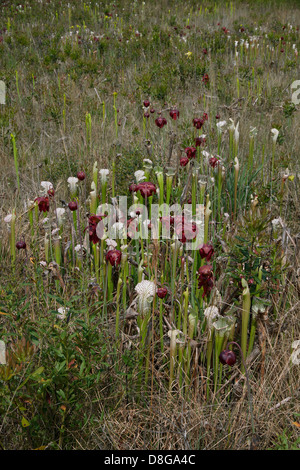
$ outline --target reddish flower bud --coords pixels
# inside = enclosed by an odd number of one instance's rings
[[[202,286],[204,290],[203,294],[203,298],[209,294],[212,289],[214,284],[213,281],[213,277],[212,266],[210,265],[204,265],[199,268],[198,273],[198,286],[199,290]]]
[[[230,350],[226,349],[221,352],[219,358],[220,362],[224,365],[226,365],[226,364],[230,366],[234,365],[236,361],[236,356],[234,352]]]
[[[167,288],[163,287],[159,288],[157,290],[157,296],[161,299],[165,298],[168,292]]]
[[[135,192],[136,190],[137,185],[135,183],[131,183],[133,184],[130,184],[129,189],[130,192]]]
[[[83,181],[86,177],[86,176],[85,172],[81,171],[77,173],[77,178],[81,181]]]
[[[205,137],[201,136],[197,137],[196,136],[195,143],[196,147],[198,147],[205,144],[206,140]]]
[[[73,201],[69,202],[68,206],[71,211],[76,211],[78,209],[78,205],[76,201]]]
[[[25,241],[21,240],[22,241],[18,241],[16,244],[16,248],[19,250],[22,249],[26,249],[26,245]]]
[[[150,101],[149,100],[145,100],[143,103],[146,108],[148,108],[150,105]]]
[[[215,157],[211,157],[209,160],[209,163],[212,168],[214,168],[218,165],[219,161],[219,159]]]
[[[54,189],[52,188],[50,188],[47,192],[47,193],[50,197],[54,197],[55,193]]]
[[[200,129],[201,129],[204,123],[204,120],[199,118],[194,118],[193,120],[193,124],[195,128]]]

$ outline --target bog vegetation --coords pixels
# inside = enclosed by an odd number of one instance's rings
[[[0,104],[0,232],[0,337],[7,349],[0,368],[0,445],[1,449],[299,449],[299,340],[300,287],[299,282],[299,109],[292,95],[291,83],[299,79],[300,11],[297,2],[271,1],[140,1],[118,0],[114,2],[41,0],[9,1],[0,4],[0,78],[5,85],[5,104]],[[182,215],[163,208],[154,221],[152,216],[156,204],[189,208]],[[111,206],[115,210],[114,237],[105,227]],[[121,211],[119,196],[127,197],[128,211]]]

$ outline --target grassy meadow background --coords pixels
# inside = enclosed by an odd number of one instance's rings
[[[300,4],[295,1],[134,1],[96,2],[45,0],[19,2],[0,0],[0,78],[6,85],[6,102],[0,109],[0,336],[7,345],[7,366],[0,365],[0,449],[249,449],[300,449],[299,365],[291,364],[292,342],[300,340],[299,229],[300,212],[299,169],[299,107],[292,102],[291,84],[300,78]],[[201,163],[213,207],[208,239],[215,248],[214,270],[223,301],[242,309],[241,276],[252,262],[250,281],[260,285],[260,296],[269,302],[254,331],[252,353],[248,363],[256,432],[252,432],[246,383],[239,362],[231,369],[220,370],[221,386],[207,394],[205,353],[208,339],[203,321],[203,300],[189,284],[189,277],[179,273],[174,282],[178,295],[174,305],[183,303],[188,289],[191,312],[200,311],[200,324],[186,355],[178,344],[178,372],[184,357],[192,365],[184,368],[187,380],[175,372],[169,385],[170,340],[168,333],[169,312],[175,308],[170,296],[165,301],[164,346],[160,349],[161,337],[154,335],[145,364],[141,363],[135,319],[128,314],[140,273],[134,263],[125,281],[126,291],[119,302],[118,271],[112,273],[113,292],[108,301],[104,288],[87,264],[75,268],[70,251],[71,230],[61,233],[61,273],[53,263],[45,275],[44,230],[41,218],[35,223],[28,218],[32,201],[40,195],[41,181],[49,181],[54,185],[56,205],[71,201],[67,179],[83,170],[86,174],[86,190],[89,195],[95,161],[99,169],[110,169],[106,194],[132,196],[128,189],[145,158],[164,168],[174,167],[172,201],[178,200],[186,186],[188,170],[179,164],[186,148],[193,145],[196,134],[192,119],[208,114],[202,130],[207,139],[203,149],[211,155],[220,155],[226,172],[219,197],[213,186],[214,174],[210,164]],[[19,250],[13,263],[8,225],[3,219],[16,209],[15,242],[25,237],[28,251]],[[149,279],[156,277],[171,290],[171,278],[162,260],[151,263],[143,258]],[[229,139],[230,118],[238,125],[239,138],[237,147]],[[238,158],[240,169],[234,214],[234,157]],[[119,303],[122,333],[115,338],[115,312]],[[67,322],[56,317],[60,306],[72,313]],[[81,206],[81,231],[85,235],[87,206]],[[154,123],[160,112],[168,121],[161,130]],[[280,218],[278,234],[270,233],[271,220]],[[255,242],[257,262],[246,255]],[[171,108],[180,110],[177,121],[168,115]],[[145,367],[149,369],[149,381],[140,378]],[[279,131],[276,145],[271,138],[273,128]],[[226,121],[223,132],[218,133],[217,122]],[[263,282],[256,277],[261,265]],[[150,108],[144,109],[144,100],[150,99]],[[157,185],[154,169],[149,178]],[[179,322],[171,327],[187,328]],[[234,341],[240,342],[240,328]],[[81,189],[80,203],[85,197]]]

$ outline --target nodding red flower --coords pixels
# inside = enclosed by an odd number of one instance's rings
[[[242,26],[240,29],[240,32],[244,32],[245,30],[244,26],[243,28]]]
[[[47,197],[39,197],[34,200],[38,203],[39,211],[42,212],[48,212],[49,210],[49,198]]]
[[[218,112],[215,117],[216,119],[220,119],[220,114]]]
[[[89,230],[89,237],[90,241],[94,243],[94,244],[98,243],[100,239],[98,237],[96,230],[98,223],[106,216],[100,215],[92,215],[88,218],[89,224],[88,228]]]
[[[83,181],[86,177],[86,175],[84,171],[79,171],[77,174],[77,178],[81,181]]]
[[[78,205],[76,201],[73,201],[69,202],[68,206],[71,211],[76,211],[78,209]]]
[[[146,182],[142,182],[137,185],[136,184],[135,192],[140,191],[141,194],[143,198],[149,197],[156,193],[156,187],[153,183],[144,181]]]
[[[133,184],[130,184],[129,189],[130,192],[135,192],[136,190],[137,185],[135,183],[131,183]]]
[[[206,48],[205,47],[202,51],[202,53],[206,55],[208,52]]]
[[[195,128],[200,129],[201,129],[204,123],[204,120],[200,118],[194,118],[193,120],[193,124]]]
[[[160,116],[155,120],[155,124],[160,128],[162,128],[167,124],[167,120],[164,118]]]
[[[187,156],[189,159],[197,157],[196,156],[196,148],[194,147],[187,147],[186,149],[185,147],[185,152]]]
[[[199,268],[198,273],[198,286],[199,290],[202,286],[204,290],[202,297],[204,297],[203,298],[209,294],[212,289],[214,284],[213,279],[213,275],[212,266],[210,265],[204,265]]]
[[[143,103],[146,108],[148,108],[150,105],[150,101],[149,100],[145,100]]]
[[[209,163],[212,168],[214,168],[218,165],[219,161],[219,159],[215,157],[211,157],[209,160]]]
[[[24,240],[20,240],[22,241],[18,241],[16,244],[16,247],[18,250],[23,249],[27,250],[26,249],[26,244]]]
[[[130,218],[127,222],[127,237],[131,239],[132,238],[134,238],[134,232],[138,232],[138,222],[136,218]]]
[[[151,108],[150,110],[150,114],[151,112],[152,114],[155,113],[155,109],[153,108]]]
[[[166,287],[162,287],[157,289],[157,296],[161,299],[165,298],[168,292],[167,288]]]
[[[207,120],[208,120],[208,114],[205,112],[204,111],[202,118],[204,121]]]
[[[185,167],[189,162],[189,158],[187,157],[182,157],[180,160],[180,165],[181,167]]]
[[[144,115],[145,118],[149,118],[150,116],[151,115],[147,112],[145,112]]]
[[[170,117],[174,120],[178,120],[176,119],[179,118],[179,110],[175,108],[173,109],[171,109],[169,115],[170,113]]]
[[[202,259],[206,259],[207,262],[209,262],[214,253],[214,249],[212,245],[206,244],[202,244],[199,248],[200,255]]]
[[[206,138],[202,136],[198,136],[200,137],[196,137],[195,142],[196,147],[198,147],[205,144],[206,142]]]
[[[110,249],[106,255],[106,259],[111,265],[115,267],[119,265],[121,261],[122,253],[120,250],[114,249]]]
[[[197,232],[197,227],[195,222],[191,222],[187,220],[184,216],[177,216],[173,219],[175,219],[175,232],[179,240],[183,243],[184,243],[188,240],[192,240],[196,238]]]
[[[206,85],[209,81],[209,77],[207,73],[205,73],[202,79],[202,83],[203,81]]]
[[[219,358],[220,362],[224,365],[226,365],[226,364],[230,366],[234,365],[236,361],[236,357],[235,353],[231,350],[226,349],[221,352]]]
[[[47,192],[47,193],[51,198],[54,197],[55,193],[54,189],[52,188],[50,188]]]

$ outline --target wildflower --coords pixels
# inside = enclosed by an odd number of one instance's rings
[[[203,298],[209,294],[212,289],[214,284],[213,281],[213,277],[212,266],[210,265],[204,265],[199,268],[198,273],[198,286],[199,290],[202,286],[204,290],[203,294]]]
[[[78,205],[76,201],[72,201],[70,202],[69,202],[68,206],[71,212],[72,211],[76,211],[78,209]]]
[[[136,293],[137,291],[138,297],[139,311],[142,315],[148,312],[150,308],[150,305],[156,292],[156,287],[154,282],[146,280],[143,280],[143,281],[137,284],[135,288]]]
[[[145,100],[143,103],[146,108],[148,108],[150,105],[150,101],[149,100]]]
[[[77,176],[78,180],[83,181],[86,177],[86,176],[85,172],[81,171],[80,170],[77,174]]]
[[[42,188],[43,188],[45,193],[46,193],[50,190],[53,190],[53,184],[50,182],[46,181],[42,181],[41,184]]]
[[[150,182],[140,182],[136,187],[135,192],[140,191],[141,194],[143,198],[149,197],[156,193],[156,188],[154,184]]]
[[[178,120],[176,119],[179,118],[179,113],[178,109],[174,108],[175,109],[171,109],[169,115],[170,113],[170,117],[174,120]]]
[[[107,169],[102,169],[100,170],[99,171],[100,176],[101,180],[101,183],[104,184],[106,183],[108,174],[109,174],[109,170]]]
[[[65,209],[63,208],[57,208],[56,211],[56,215],[59,228],[60,227],[62,226],[64,219]]]
[[[139,170],[135,172],[134,175],[136,179],[136,182],[139,183],[145,180],[146,176],[145,177],[145,172],[143,170]]]
[[[206,84],[209,82],[209,77],[207,73],[205,73],[202,79],[202,81],[205,85]]]
[[[48,212],[49,210],[49,198],[47,197],[39,197],[35,199],[35,202],[37,202],[39,209],[40,212]]]
[[[226,349],[221,352],[219,357],[220,361],[223,365],[227,365],[226,364],[230,366],[234,365],[236,361],[236,356],[234,352],[230,350]]]
[[[216,124],[218,133],[221,134],[223,131],[223,127],[226,125],[226,121],[221,121]]]
[[[106,255],[106,259],[111,265],[115,267],[119,265],[121,261],[122,256],[122,252],[116,249],[110,249],[107,253]]]
[[[167,120],[164,118],[160,116],[155,120],[155,124],[160,128],[162,128],[167,124]]]
[[[205,144],[206,140],[206,135],[201,135],[203,136],[196,137],[195,142],[196,147],[198,147]]]
[[[174,224],[175,232],[179,240],[183,243],[184,243],[188,240],[192,240],[192,239],[196,238],[197,232],[197,227],[195,222],[188,221],[187,217],[181,216],[176,216],[174,219]]]
[[[69,310],[69,308],[65,308],[62,307],[58,308],[58,310],[59,314],[56,315],[58,319],[63,320],[66,318],[67,314],[67,313]]]
[[[220,160],[216,157],[212,157],[210,158],[209,159],[209,163],[212,168],[214,168],[218,165],[219,161]]]
[[[129,189],[130,192],[135,192],[136,188],[137,185],[135,183],[131,183],[133,184],[130,184]]]
[[[271,130],[272,135],[273,133],[272,139],[274,143],[275,144],[277,140],[279,133],[278,129],[274,128],[272,129]]]
[[[188,59],[190,59],[192,55],[192,53],[193,52],[189,51],[186,53],[184,54],[186,55]]]
[[[26,244],[24,240],[20,240],[22,241],[18,241],[16,244],[16,247],[18,250],[23,249],[27,250],[26,249]]]
[[[204,124],[204,120],[200,118],[194,118],[193,120],[193,124],[195,128],[200,129],[201,129]]]
[[[100,221],[102,220],[103,216],[101,215],[91,215],[88,220],[89,222],[89,227],[88,225],[89,233],[89,240],[95,244],[99,242],[100,238],[99,239],[96,229],[97,231],[97,226]]]
[[[157,289],[157,296],[161,299],[165,298],[168,292],[167,288],[166,287],[162,287]]]
[[[74,196],[75,196],[77,192],[77,185],[78,181],[79,181],[77,177],[69,177],[67,181],[69,185],[70,191],[73,197]]]
[[[182,157],[180,160],[180,165],[181,167],[185,167],[189,162],[189,158],[187,157]]]
[[[201,259],[206,259],[207,262],[209,262],[213,255],[214,254],[214,250],[212,245],[207,244],[203,244],[199,247],[199,251],[200,253]]]
[[[196,151],[197,151],[195,147],[187,147],[186,149],[185,147],[185,152],[187,156],[189,159],[197,157],[196,156]]]

